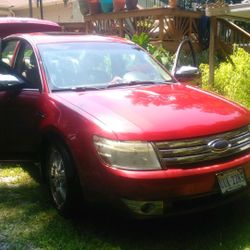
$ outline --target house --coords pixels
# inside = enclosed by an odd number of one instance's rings
[[[81,22],[83,21],[83,16],[81,15],[79,5],[77,0],[68,0],[66,5],[63,0],[43,0],[43,10],[42,12],[43,18],[49,20],[60,23]],[[0,16],[7,16],[26,17],[31,16],[29,5],[29,0],[0,0]],[[32,17],[41,18],[41,10],[37,0],[32,0]]]

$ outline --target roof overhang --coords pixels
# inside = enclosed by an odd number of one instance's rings
[[[250,3],[245,3],[241,4],[237,4],[218,6],[210,4],[206,9],[206,15],[209,16],[214,16],[222,18],[238,19],[242,19],[249,20],[250,22]]]

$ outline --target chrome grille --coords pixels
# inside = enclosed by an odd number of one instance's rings
[[[217,135],[195,139],[189,140],[185,140],[162,142],[156,142],[155,146],[158,152],[158,154],[164,166],[171,166],[187,164],[193,164],[205,162],[218,160],[222,160],[223,158],[233,156],[250,150],[250,125],[240,129]],[[224,152],[214,152],[209,145],[212,141],[217,139],[223,139],[228,142],[229,146]]]

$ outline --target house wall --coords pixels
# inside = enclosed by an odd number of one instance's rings
[[[58,4],[43,6],[43,11],[44,19],[49,20],[56,22],[82,22],[83,20],[83,16],[81,15],[79,6],[77,1],[73,1],[75,2],[70,3],[66,6],[65,7],[63,3]],[[27,8],[25,9],[20,9],[14,10],[16,16],[19,17],[29,17],[29,9]],[[40,18],[40,8],[37,8],[36,4],[33,4],[33,17],[36,18]]]
[[[9,11],[5,10],[0,10],[0,17],[10,16],[11,15]]]

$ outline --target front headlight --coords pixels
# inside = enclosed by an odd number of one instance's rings
[[[161,167],[154,150],[151,144],[146,142],[141,142],[119,141],[106,139],[98,136],[94,136],[94,144],[97,151],[101,159],[108,165],[117,168],[129,170],[156,170],[161,169]]]

